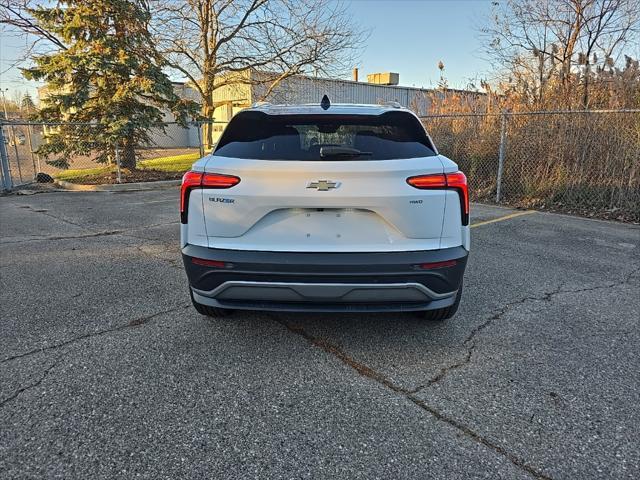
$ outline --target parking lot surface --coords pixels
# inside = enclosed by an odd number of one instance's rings
[[[638,478],[640,474],[640,326],[640,228],[633,226],[537,212],[533,213],[473,205],[472,251],[465,279],[465,293],[457,316],[443,323],[429,324],[409,314],[303,314],[238,312],[229,318],[207,319],[192,309],[178,248],[177,190],[112,193],[57,192],[0,197],[0,478],[506,478]]]

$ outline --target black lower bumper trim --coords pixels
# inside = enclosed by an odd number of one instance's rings
[[[445,307],[460,286],[466,265],[468,253],[463,247],[457,247],[432,251],[339,253],[273,252],[227,250],[187,245],[182,251],[183,259],[189,282],[195,294],[206,299],[199,303],[228,308],[342,311],[355,311],[386,310],[417,310]],[[273,283],[298,285],[297,292],[306,284],[320,284],[319,290],[329,289],[331,285],[347,285],[352,284],[373,286],[369,295],[359,287],[341,299],[328,297],[322,299],[312,298],[281,289],[282,295],[266,293],[264,289],[256,290],[257,298],[253,299],[244,287],[231,290],[225,290],[227,284],[242,284],[242,282],[268,284]],[[431,299],[420,298],[418,302],[413,294],[399,295],[396,303],[387,295],[377,299],[376,288],[391,285],[411,284],[431,293]],[[423,270],[417,266],[424,263],[445,262],[455,259],[455,265],[429,270]],[[194,263],[194,259],[216,261],[217,266],[206,266],[200,261]],[[355,305],[349,303],[350,297],[359,299]],[[208,294],[224,290],[225,295]],[[241,298],[233,297],[236,291]]]

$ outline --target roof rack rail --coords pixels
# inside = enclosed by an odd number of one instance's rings
[[[251,108],[256,108],[260,107],[267,106],[271,105],[271,102],[265,101],[256,101],[258,102],[254,102],[251,106]]]

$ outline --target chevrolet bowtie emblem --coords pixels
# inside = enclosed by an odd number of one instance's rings
[[[315,182],[309,182],[306,188],[314,188],[320,191],[326,191],[340,187],[340,183],[329,180],[319,180]]]

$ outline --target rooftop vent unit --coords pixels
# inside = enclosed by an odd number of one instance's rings
[[[370,83],[382,85],[399,85],[399,73],[386,72],[384,73],[375,73],[367,75],[367,82]]]

